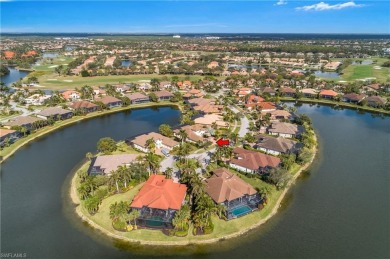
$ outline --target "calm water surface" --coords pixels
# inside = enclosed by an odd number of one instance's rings
[[[18,81],[19,79],[23,78],[29,74],[29,72],[27,71],[18,70],[13,68],[9,67],[10,73],[7,75],[0,77],[0,81],[4,83],[6,84],[4,85],[10,85],[14,82]]]
[[[315,71],[314,74],[315,76],[325,78],[336,79],[340,78],[340,74],[336,72],[322,71]]]
[[[29,258],[122,258],[149,257],[153,255],[168,256],[170,255],[215,258],[389,258],[390,231],[390,119],[374,117],[370,114],[360,114],[351,110],[334,110],[330,107],[318,107],[304,104],[299,108],[299,112],[308,114],[312,119],[320,139],[320,152],[310,172],[299,179],[287,196],[278,214],[263,226],[248,233],[240,238],[221,242],[217,245],[201,246],[189,246],[177,248],[158,248],[129,245],[109,239],[82,223],[75,217],[66,194],[70,178],[69,173],[88,151],[94,151],[96,143],[100,137],[111,136],[117,140],[152,130],[156,130],[161,123],[177,124],[179,119],[179,111],[167,108],[137,110],[115,114],[79,123],[45,137],[24,148],[2,165],[1,186],[1,252],[26,252]]]

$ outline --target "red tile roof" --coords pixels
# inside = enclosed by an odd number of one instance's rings
[[[166,210],[169,209],[179,210],[181,207],[185,197],[187,188],[184,184],[174,183],[172,179],[165,179],[165,176],[161,175],[151,175],[139,192],[134,198],[131,204],[131,207],[136,208],[148,207],[150,208]]]
[[[320,95],[331,96],[335,97],[336,95],[337,97],[338,93],[332,90],[321,90],[320,93]]]
[[[259,152],[247,150],[239,147],[235,147],[233,151],[239,158],[237,159],[235,158],[231,159],[231,163],[247,168],[251,170],[258,170],[259,168],[263,168],[268,166],[273,167],[277,167],[280,163],[281,162],[280,158],[264,154]]]

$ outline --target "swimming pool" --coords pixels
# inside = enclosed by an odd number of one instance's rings
[[[152,217],[146,220],[146,225],[149,227],[160,227],[164,225],[164,223],[163,219],[157,216],[153,216],[155,217]]]
[[[229,212],[236,217],[239,217],[244,215],[252,211],[250,207],[246,205],[241,205],[237,207],[236,207]]]

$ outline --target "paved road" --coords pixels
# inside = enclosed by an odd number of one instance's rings
[[[31,111],[30,111],[25,108],[21,107],[17,107],[17,103],[16,103],[12,101],[11,100],[9,104],[11,105],[11,106],[13,110],[16,110],[21,112],[22,113],[17,116],[25,116],[33,114],[35,112],[39,112],[39,110]],[[6,122],[11,118],[6,118],[1,120],[0,121],[1,122]]]
[[[240,129],[238,133],[239,137],[243,138],[249,131],[249,121],[247,117],[245,116],[244,115],[241,119],[241,125]],[[232,106],[228,107],[235,113],[241,113],[238,109]]]

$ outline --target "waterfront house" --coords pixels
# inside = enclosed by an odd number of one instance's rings
[[[136,220],[138,226],[146,228],[169,229],[173,228],[172,221],[177,211],[179,211],[182,206],[185,202],[185,199],[187,188],[184,184],[176,183],[171,179],[167,179],[162,175],[152,175],[144,184],[138,193],[134,198],[130,205],[130,208],[139,211],[140,215]]]
[[[146,103],[150,102],[150,97],[140,93],[132,93],[134,94],[130,94],[124,95],[129,98],[132,104],[137,104]]]
[[[317,97],[318,93],[315,89],[309,88],[304,88],[306,89],[302,89],[301,92],[302,93],[304,97],[309,98],[313,98]]]
[[[226,219],[229,220],[246,215],[257,209],[262,202],[262,200],[256,190],[249,184],[225,168],[219,168],[214,170],[212,176],[205,180],[206,192],[214,201],[217,204],[223,205],[226,209]]]
[[[174,95],[170,92],[163,90],[161,91],[156,91],[155,93],[159,101],[169,101]]]
[[[264,154],[259,152],[248,150],[239,147],[233,148],[234,157],[229,161],[229,165],[233,168],[239,171],[252,174],[257,173],[261,174],[265,173],[269,171],[269,169],[274,168],[279,166],[281,162],[280,158]]]
[[[169,152],[171,150],[175,147],[179,145],[179,142],[164,136],[158,133],[154,132],[150,132],[150,133],[141,135],[136,137],[132,140],[130,142],[133,146],[136,149],[146,153],[150,151],[146,144],[148,139],[153,139],[155,143],[157,149],[161,150],[165,149]]]
[[[39,121],[43,119],[41,119],[36,117],[28,116],[19,116],[9,120],[8,122],[4,123],[4,126],[9,129],[13,127],[23,127],[27,129],[29,131],[33,129],[33,123]]]
[[[324,89],[320,91],[319,95],[321,98],[330,99],[335,99],[333,98],[337,97],[338,93],[332,90],[328,90]]]
[[[255,148],[268,154],[275,155],[294,153],[296,153],[302,145],[294,140],[286,139],[282,137],[272,137],[263,135],[259,135],[255,147]]]
[[[367,102],[368,105],[371,106],[376,107],[380,107],[384,106],[387,102],[388,101],[384,98],[379,96],[371,96],[366,98]]]
[[[193,109],[199,111],[200,114],[220,113],[222,112],[223,106],[224,105],[216,105],[214,99],[194,98],[195,99],[190,99],[186,101],[186,102],[190,104]]]
[[[260,108],[262,112],[271,112],[276,110],[276,107],[274,103],[270,102],[258,102],[260,103],[246,105],[247,109],[250,110],[254,107],[258,107]]]
[[[223,121],[223,117],[217,114],[206,114],[206,115],[196,118],[194,121],[195,124],[203,125],[207,126],[211,126],[214,124],[218,127],[228,127],[230,123]]]
[[[90,166],[88,170],[88,174],[91,175],[104,175],[109,176],[113,173],[112,172],[117,170],[119,166],[128,166],[132,163],[136,162],[138,160],[136,160],[139,155],[135,154],[117,154],[115,155],[108,155],[98,156],[94,158],[93,159]]]
[[[122,105],[122,101],[119,99],[115,97],[111,96],[104,96],[104,97],[97,99],[96,98],[96,102],[101,102],[107,106],[107,108],[113,108],[118,107]]]
[[[63,92],[62,91],[61,95],[65,100],[70,101],[74,101],[79,100],[81,95],[80,94],[80,93],[74,90],[68,90]]]
[[[268,128],[268,134],[280,136],[286,138],[291,138],[299,136],[304,130],[302,126],[294,124],[283,122],[273,122],[270,128]]]
[[[267,94],[271,96],[275,96],[276,94],[276,90],[272,89],[274,88],[269,87],[265,87],[262,91],[262,94]]]
[[[0,147],[5,147],[3,146],[9,145],[13,143],[19,138],[21,134],[18,131],[9,129],[0,128]]]
[[[46,95],[42,96],[39,94],[34,94],[24,99],[25,103],[29,105],[43,105],[45,101],[51,97],[50,95]]]
[[[194,124],[196,125],[190,125],[184,126],[179,129],[174,130],[174,136],[179,139],[180,139],[180,130],[184,130],[187,134],[186,142],[187,141],[191,143],[195,143],[204,142],[206,138],[202,137],[207,133],[207,129],[200,125]]]
[[[52,118],[55,120],[63,120],[71,118],[73,116],[73,112],[62,108],[60,107],[48,107],[50,108],[43,109],[41,112],[37,113],[37,117],[44,119]]]
[[[97,110],[98,109],[98,105],[95,104],[85,100],[81,100],[83,101],[77,101],[72,103],[69,107],[74,110],[81,110],[87,113],[93,112]]]
[[[349,93],[348,94],[344,94],[343,98],[341,99],[345,102],[348,102],[357,104],[361,102],[363,99],[367,97],[367,96],[363,94]]]
[[[284,88],[280,88],[280,93],[284,96],[291,97],[295,97],[296,94],[296,90],[289,87],[282,87]]]
[[[286,110],[272,110],[274,111],[265,112],[267,111],[262,111],[261,115],[262,119],[265,115],[269,114],[270,118],[270,120],[287,120],[291,119],[292,115],[291,113]]]

